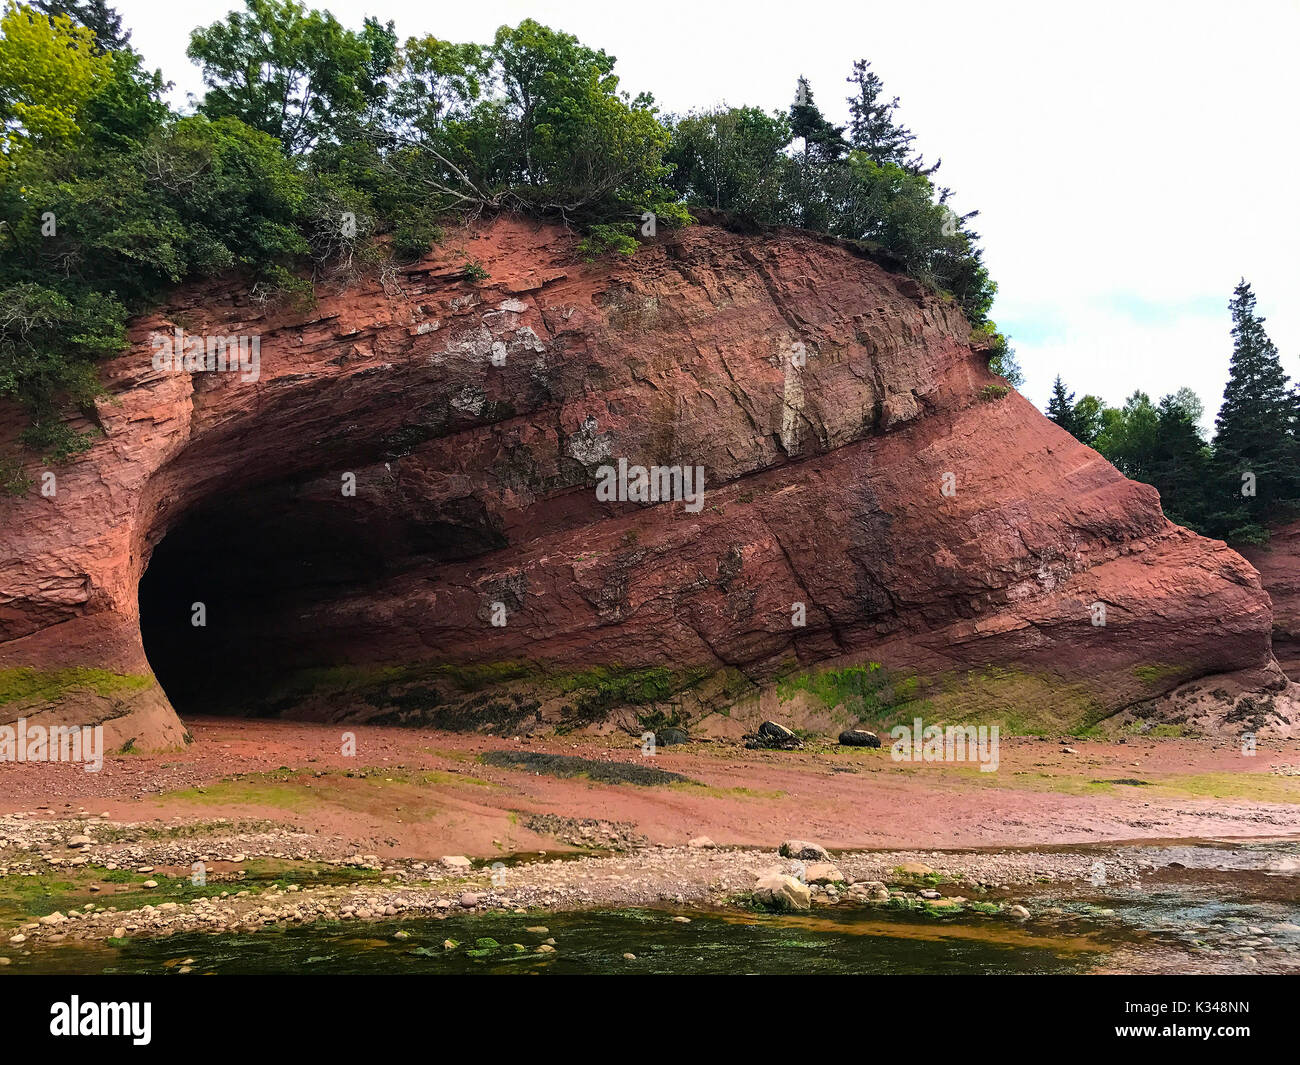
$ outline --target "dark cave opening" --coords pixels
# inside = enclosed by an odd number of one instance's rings
[[[140,629],[146,656],[163,690],[179,715],[277,716],[286,706],[283,679],[298,671],[342,666],[357,656],[369,660],[391,650],[382,603],[403,586],[391,579],[419,572],[419,581],[429,581],[441,563],[474,557],[502,547],[507,539],[481,499],[468,492],[433,500],[404,498],[392,483],[379,476],[364,478],[356,495],[343,494],[334,476],[274,482],[212,495],[184,513],[157,544],[138,588]],[[379,600],[366,598],[378,588]]]
[[[310,619],[316,606],[347,595],[384,574],[386,565],[380,548],[362,523],[324,512],[308,503],[285,509],[261,493],[228,506],[200,508],[186,515],[156,546],[138,589],[141,637],[151,668],[177,713],[247,716],[265,712],[265,701],[283,670],[310,662],[314,652]]]

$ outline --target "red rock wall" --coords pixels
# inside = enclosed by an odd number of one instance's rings
[[[1280,665],[1292,678],[1300,674],[1300,521],[1273,529],[1268,544],[1244,548],[1242,552],[1257,569],[1271,598],[1274,612],[1273,646]]]
[[[1109,710],[1158,693],[1134,671],[1156,665],[1174,679],[1267,670],[1273,615],[1257,574],[1237,553],[1166,522],[1153,489],[1128,481],[1013,392],[1001,396],[959,311],[912,280],[840,244],[797,233],[746,235],[708,224],[661,236],[626,260],[581,264],[571,233],[503,217],[470,234],[453,235],[424,262],[386,281],[324,286],[311,312],[266,311],[235,283],[184,290],[165,311],[134,324],[131,350],[104,367],[109,394],[97,407],[106,436],[59,477],[54,499],[32,492],[0,509],[0,669],[89,667],[145,675],[135,589],[156,544],[190,512],[233,515],[234,529],[276,528],[314,541],[346,526],[384,562],[371,579],[336,582],[260,615],[247,654],[264,668],[350,663],[483,662],[523,659],[571,669],[606,663],[736,669],[761,683],[793,664],[879,660],[899,669],[958,670],[995,662],[1087,683]],[[101,720],[141,745],[175,742],[182,732],[160,688],[121,693],[69,690],[50,704],[0,706],[0,718],[44,712],[51,720]],[[159,373],[151,365],[150,333],[180,325],[190,333],[261,335],[261,375]],[[707,490],[702,510],[596,501],[595,470],[623,455],[632,463],[704,467]],[[467,255],[481,261],[491,279],[475,286],[461,277]],[[507,603],[508,625],[489,624],[492,602]],[[806,602],[807,627],[791,627],[793,602]],[[340,494],[341,473],[356,473],[357,497]],[[1091,625],[1090,606],[1106,603],[1107,626]]]

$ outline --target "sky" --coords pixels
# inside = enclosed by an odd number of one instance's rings
[[[943,158],[938,180],[954,190],[954,209],[981,211],[974,223],[999,290],[992,317],[1011,340],[1025,372],[1024,394],[1042,407],[1057,373],[1076,394],[1094,393],[1114,406],[1138,388],[1157,398],[1187,385],[1203,399],[1207,429],[1221,401],[1231,349],[1227,303],[1240,277],[1250,281],[1288,374],[1300,379],[1300,210],[1294,198],[1300,166],[1300,0],[1126,0],[1067,4],[1000,0],[784,0],[665,0],[635,8],[615,0],[487,0],[457,5],[410,0],[310,0],[355,29],[367,14],[395,23],[400,38],[429,33],[452,41],[488,41],[498,26],[531,17],[615,55],[623,89],[652,91],[662,110],[677,113],[723,104],[786,109],[800,74],[809,78],[817,104],[833,121],[847,120],[845,80],[856,58],[869,58],[927,159]],[[201,76],[184,54],[190,31],[241,5],[235,0],[115,0],[136,48],[174,84],[174,103],[203,90]]]

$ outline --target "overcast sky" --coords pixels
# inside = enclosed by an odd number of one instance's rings
[[[1089,391],[1116,405],[1137,388],[1158,397],[1186,384],[1202,397],[1210,425],[1221,400],[1231,347],[1226,304],[1240,276],[1251,281],[1289,374],[1300,378],[1300,213],[1295,194],[1300,167],[1300,0],[1047,3],[1009,0],[786,0],[782,3],[663,0],[637,7],[611,0],[484,0],[456,5],[413,0],[311,0],[355,28],[367,14],[394,21],[400,37],[430,33],[451,40],[487,41],[498,25],[532,17],[615,55],[624,89],[652,91],[663,110],[679,112],[722,103],[785,109],[801,74],[809,78],[819,106],[838,122],[847,117],[845,79],[858,56],[870,59],[928,159],[943,157],[940,179],[955,190],[955,208],[982,212],[976,222],[999,293],[992,316],[1011,337],[1026,373],[1025,393],[1042,407],[1057,372],[1080,395]],[[115,0],[137,48],[174,83],[177,103],[203,88],[185,53],[189,31],[239,5],[230,0]]]

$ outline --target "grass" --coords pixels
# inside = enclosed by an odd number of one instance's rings
[[[783,702],[802,692],[810,695],[830,710],[841,706],[858,722],[879,724],[914,707],[921,690],[921,680],[916,675],[896,674],[886,670],[880,663],[872,662],[865,665],[794,674],[777,682],[777,693]]]
[[[736,787],[724,788],[688,780],[683,783],[674,784],[669,786],[696,794],[703,794],[711,797],[777,800],[785,797],[787,792],[780,790],[758,790],[745,787]]]
[[[1133,669],[1134,676],[1149,687],[1167,687],[1165,682],[1188,672],[1187,667],[1164,663],[1138,666]]]
[[[1287,777],[1261,772],[1239,772],[1148,774],[1149,779],[1138,780],[1134,778],[1100,779],[1076,773],[1026,772],[1004,773],[973,775],[970,780],[987,786],[1023,789],[1078,796],[1097,795],[1136,795],[1138,788],[1143,799],[1216,799],[1300,805],[1300,778]],[[1132,788],[1130,792],[1120,792],[1116,788]]]
[[[41,670],[30,667],[0,668],[0,705],[17,702],[54,703],[71,691],[88,691],[107,698],[149,688],[155,682],[151,676],[135,674],[121,674],[102,669],[79,667],[50,670]]]

